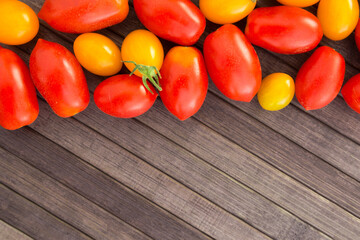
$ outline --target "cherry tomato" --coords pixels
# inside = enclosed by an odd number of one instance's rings
[[[164,64],[161,71],[162,78],[160,80],[160,84],[163,89],[160,93],[160,96],[164,104],[169,111],[181,120],[185,120],[193,115],[201,108],[206,96],[208,88],[208,77],[203,57],[200,51],[192,47],[173,47],[168,53],[165,58]]]
[[[293,98],[295,93],[295,86],[293,78],[287,74],[283,73],[274,73],[263,79],[260,89],[258,93],[258,100],[263,109],[270,111],[277,111],[282,109],[289,105]]]
[[[207,19],[212,22],[219,24],[225,24],[234,23],[239,21],[244,18],[255,8],[256,4],[256,0],[228,0],[224,1],[214,0],[200,0],[199,5],[201,10]]]
[[[276,0],[279,2],[284,5],[298,7],[307,7],[315,4],[320,1],[318,0]]]
[[[129,11],[128,0],[51,0],[46,0],[42,8],[38,14],[39,18],[42,19],[55,29],[59,31],[70,33],[84,33],[99,30],[122,22],[127,16]]]
[[[70,117],[84,110],[88,106],[90,98],[86,80],[82,69],[79,63],[73,54],[64,47],[59,44],[39,39],[30,57],[30,72],[34,83],[39,92],[49,104],[56,114],[62,117]]]
[[[351,34],[355,28],[359,19],[359,7],[358,0],[321,0],[319,4],[318,9],[317,15],[321,23],[322,28],[325,36],[334,41],[343,40]]]
[[[261,66],[256,52],[250,43],[239,28],[231,24],[228,24],[221,27],[216,31],[210,34],[206,39],[204,45],[204,55],[206,64],[210,77],[220,91],[226,96],[231,99],[246,102],[250,102],[260,88],[262,77]]]
[[[206,22],[205,18],[197,6],[189,0],[158,0],[154,1],[144,0],[134,0],[133,2],[136,14],[145,27],[161,38],[174,42],[181,45],[192,45],[196,43],[205,30]]]
[[[139,64],[150,66],[155,66],[159,71],[163,63],[164,57],[164,52],[163,47],[159,39],[152,33],[146,30],[136,30],[130,33],[124,40],[121,48],[121,52],[123,61],[133,61]],[[131,63],[125,63],[125,65],[130,71],[134,71],[135,65]],[[135,75],[142,77],[142,75],[138,70],[135,71]]]
[[[142,83],[142,79],[136,76],[122,75],[118,75],[110,78],[102,82],[96,89],[94,93],[94,98],[95,102],[99,109],[108,114],[115,117],[122,118],[131,118],[136,117],[144,113],[150,109],[156,100],[157,96],[154,89],[150,84],[150,87],[155,94],[152,94],[146,89]]]
[[[28,68],[20,57],[10,50],[0,47],[0,121],[0,125],[4,128],[10,130],[15,130],[32,123],[35,121],[39,113],[39,108],[35,88],[32,82]]]
[[[0,42],[9,45],[19,45],[24,44],[30,41],[37,35],[39,28],[39,22],[38,18],[36,14],[29,6],[22,2],[15,0],[2,0],[0,3]]]
[[[320,42],[323,35],[319,20],[311,13],[301,8],[285,6],[278,6],[274,7],[256,8],[248,17],[245,33],[250,42],[253,44],[274,52],[284,54],[295,54],[307,52],[315,48]]]
[[[90,72],[97,75],[104,76],[109,76],[113,75],[117,73],[121,70],[123,64],[122,62],[120,50],[114,42],[108,38],[100,34],[94,33],[86,33],[81,35],[75,40],[74,45],[74,51],[75,55],[82,66]]]
[[[355,33],[355,39],[358,50],[360,51],[360,21],[359,21],[356,28]]]
[[[349,106],[355,111],[358,113],[360,113],[360,74],[357,75],[353,77],[346,83],[341,91],[342,94],[344,99]]]
[[[344,79],[345,69],[345,60],[340,54],[330,47],[324,46],[317,49],[307,61],[302,66],[297,76],[295,85],[296,91],[296,96],[300,104],[307,110],[315,110],[326,106],[336,97],[340,90]]]

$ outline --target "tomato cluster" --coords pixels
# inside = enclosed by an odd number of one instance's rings
[[[194,115],[201,107],[205,100],[208,89],[208,75],[223,94],[232,100],[249,102],[257,95],[259,103],[265,110],[276,111],[289,105],[295,94],[300,104],[307,110],[319,109],[329,104],[340,93],[345,73],[345,60],[338,52],[327,46],[318,47],[300,69],[295,81],[286,73],[276,72],[262,79],[260,60],[253,45],[281,54],[297,54],[311,51],[318,46],[324,35],[329,39],[337,41],[347,37],[355,30],[355,40],[360,51],[359,0],[308,0],[277,0],[282,6],[255,8],[257,0],[199,0],[199,7],[189,0],[133,0],[134,10],[139,19],[148,30],[140,29],[132,32],[126,36],[120,49],[109,37],[93,32],[122,22],[129,13],[128,0],[46,0],[37,16],[29,6],[17,0],[2,0],[0,4],[0,44],[19,45],[32,41],[39,29],[39,17],[58,31],[80,34],[74,42],[74,55],[66,48],[56,43],[39,39],[30,56],[29,68],[14,52],[0,47],[0,126],[11,130],[18,129],[35,121],[39,113],[35,87],[59,117],[71,117],[86,109],[91,98],[82,67],[98,76],[110,76],[95,89],[94,100],[99,109],[112,116],[122,118],[131,118],[139,116],[151,108],[159,95],[166,109],[182,121]],[[347,81],[342,90],[342,95],[350,107],[360,113],[360,74]],[[206,20],[223,25],[204,39],[203,53],[193,46],[205,32]],[[165,54],[162,44],[158,37],[179,44]],[[246,17],[247,21],[244,33],[233,24]],[[304,8],[318,3],[318,11],[316,17]],[[124,64],[131,74],[117,75]]]

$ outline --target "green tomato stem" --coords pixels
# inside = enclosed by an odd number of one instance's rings
[[[156,66],[150,66],[139,64],[133,61],[122,61],[125,63],[130,63],[135,65],[135,67],[131,73],[130,74],[131,77],[137,70],[143,75],[142,78],[143,84],[148,91],[152,94],[154,94],[150,88],[147,81],[149,80],[154,87],[159,91],[162,91],[162,89],[159,82],[159,77],[160,79],[162,78],[160,73]]]

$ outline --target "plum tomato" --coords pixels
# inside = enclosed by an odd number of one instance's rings
[[[276,0],[280,3],[284,5],[297,7],[301,7],[302,8],[310,6],[315,4],[320,1],[318,0]]]
[[[228,0],[224,1],[214,0],[200,0],[199,5],[201,10],[205,16],[208,20],[217,24],[226,24],[238,22],[244,18],[255,8],[256,4],[256,0]]]
[[[122,118],[133,118],[143,114],[151,108],[156,100],[158,93],[151,94],[144,86],[140,77],[133,75],[132,76],[126,75],[117,75],[103,81],[99,85],[95,90],[94,95],[94,99],[96,104],[99,109],[108,114],[115,117]],[[153,87],[149,85],[153,92],[155,91]]]
[[[135,65],[132,63],[127,62],[132,61],[138,64],[149,66],[153,66],[160,70],[162,66],[164,58],[164,52],[163,47],[159,39],[151,32],[146,30],[140,29],[141,30],[136,30],[127,35],[123,42],[121,49],[121,53],[123,61],[125,61],[125,65],[130,71],[134,71]],[[143,74],[137,69],[134,74],[142,78]]]
[[[206,26],[206,20],[198,7],[189,0],[158,0],[154,1],[144,0],[134,0],[133,2],[135,11],[139,19],[144,25],[149,30],[161,38],[174,42],[178,44],[187,46],[195,44],[203,33]]]
[[[232,24],[228,24],[221,27],[216,31],[212,33],[205,39],[204,46],[204,56],[207,69],[212,80],[221,92],[230,99],[239,101],[250,102],[259,90],[262,78],[262,74],[260,62],[256,51],[239,28]]]
[[[19,45],[24,44],[30,41],[37,35],[39,28],[39,22],[38,18],[36,14],[29,6],[22,2],[15,0],[2,0],[0,3],[0,43],[11,45]]]
[[[109,76],[113,75],[117,73],[121,70],[123,63],[122,64],[121,53],[119,47],[110,39],[101,34],[93,33],[85,33],[76,38],[74,45],[74,52],[76,57],[82,66],[90,72],[97,75],[104,76]]]
[[[258,93],[258,100],[262,108],[269,111],[277,111],[282,109],[289,105],[293,98],[295,93],[295,86],[293,78],[287,74],[283,73],[273,73],[263,79],[260,89]]]
[[[56,114],[61,117],[71,117],[84,110],[88,105],[90,100],[90,96],[85,76],[80,64],[72,53],[60,44],[39,39],[30,57],[30,70],[31,76],[36,87],[40,93],[45,99]]]
[[[169,111],[181,120],[185,120],[195,114],[200,109],[204,102],[208,88],[208,77],[203,57],[200,51],[193,47],[182,47],[178,46],[171,49],[166,56],[161,71],[161,75],[160,84],[163,90],[160,92],[160,96],[164,104]]]
[[[39,113],[39,108],[36,93],[36,91],[31,79],[29,69],[20,57],[12,51],[4,48],[0,47],[0,119],[0,126],[9,130],[15,130],[32,123],[35,121]]]
[[[282,6],[277,6],[273,7],[256,8],[248,17],[245,33],[250,42],[253,44],[274,52],[282,54],[297,54],[309,51],[315,48],[320,42],[323,36],[323,34],[319,20],[314,15],[307,11],[298,7]]]
[[[349,80],[348,80],[342,89],[341,92],[345,101],[352,109],[358,113],[360,113],[360,74],[358,74]]]
[[[84,33],[96,31],[119,23],[123,21],[127,17],[129,10],[128,0],[45,0],[43,6],[38,14],[39,18],[42,19],[55,29],[62,32],[71,33]]]
[[[359,19],[359,5],[358,0],[321,0],[318,7],[317,15],[319,19],[325,36],[330,39],[336,41],[342,40],[349,36],[353,31],[355,29]]]
[[[324,107],[334,100],[341,88],[344,79],[345,71],[345,61],[341,54],[329,47],[324,46],[317,49],[305,63],[301,67],[296,78],[295,86],[296,96],[300,104],[307,110],[315,110]]]

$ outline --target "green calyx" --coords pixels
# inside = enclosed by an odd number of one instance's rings
[[[131,77],[137,70],[142,74],[142,78],[143,84],[148,91],[152,94],[154,94],[150,88],[147,82],[149,80],[154,87],[159,91],[162,91],[162,89],[159,82],[159,79],[161,79],[161,75],[158,69],[154,66],[150,66],[139,64],[133,61],[122,61],[125,63],[131,63],[135,65],[135,67],[134,69],[130,74]]]

